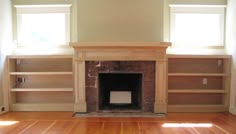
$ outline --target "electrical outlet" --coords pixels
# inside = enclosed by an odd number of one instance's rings
[[[207,78],[203,78],[202,84],[205,85],[207,85]]]
[[[218,65],[219,67],[222,66],[222,60],[218,60]]]
[[[21,62],[21,60],[19,59],[18,60],[17,58],[16,63],[18,66]]]
[[[25,78],[23,77],[17,77],[17,81],[16,79],[17,83],[25,83]]]

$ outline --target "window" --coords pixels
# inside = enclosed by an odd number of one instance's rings
[[[172,5],[171,7],[170,5],[171,12],[170,10],[171,16],[171,31],[170,35],[171,41],[174,45],[181,46],[223,46],[224,44],[224,15],[225,7],[221,6],[204,6],[206,7],[200,6],[176,6]]]
[[[70,39],[70,5],[45,5],[35,6],[29,5],[31,6],[14,6],[16,7],[17,17],[17,41],[19,44],[26,45],[31,45],[29,46],[36,45],[44,46],[53,45],[64,45],[68,43]]]

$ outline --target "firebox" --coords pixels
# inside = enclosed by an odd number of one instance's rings
[[[138,73],[120,72],[111,72],[107,73],[100,73],[98,74],[99,88],[99,109],[100,111],[109,110],[109,111],[116,110],[141,110],[142,104],[142,73]]]

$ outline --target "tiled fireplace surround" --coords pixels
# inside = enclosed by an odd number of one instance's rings
[[[99,111],[98,103],[99,99],[98,74],[101,73],[122,72],[135,73],[142,73],[142,99],[141,103],[142,103],[140,111],[143,112],[166,113],[167,109],[167,65],[166,48],[172,44],[165,42],[158,43],[156,42],[108,42],[101,42],[97,43],[85,42],[78,42],[69,44],[75,49],[75,54],[73,59],[74,65],[74,79],[75,99],[74,112],[95,112]]]

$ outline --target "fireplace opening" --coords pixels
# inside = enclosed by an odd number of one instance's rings
[[[141,91],[142,85],[142,74],[140,73],[120,73],[115,72],[117,73],[99,73],[99,110],[141,110],[142,102],[142,89]]]

